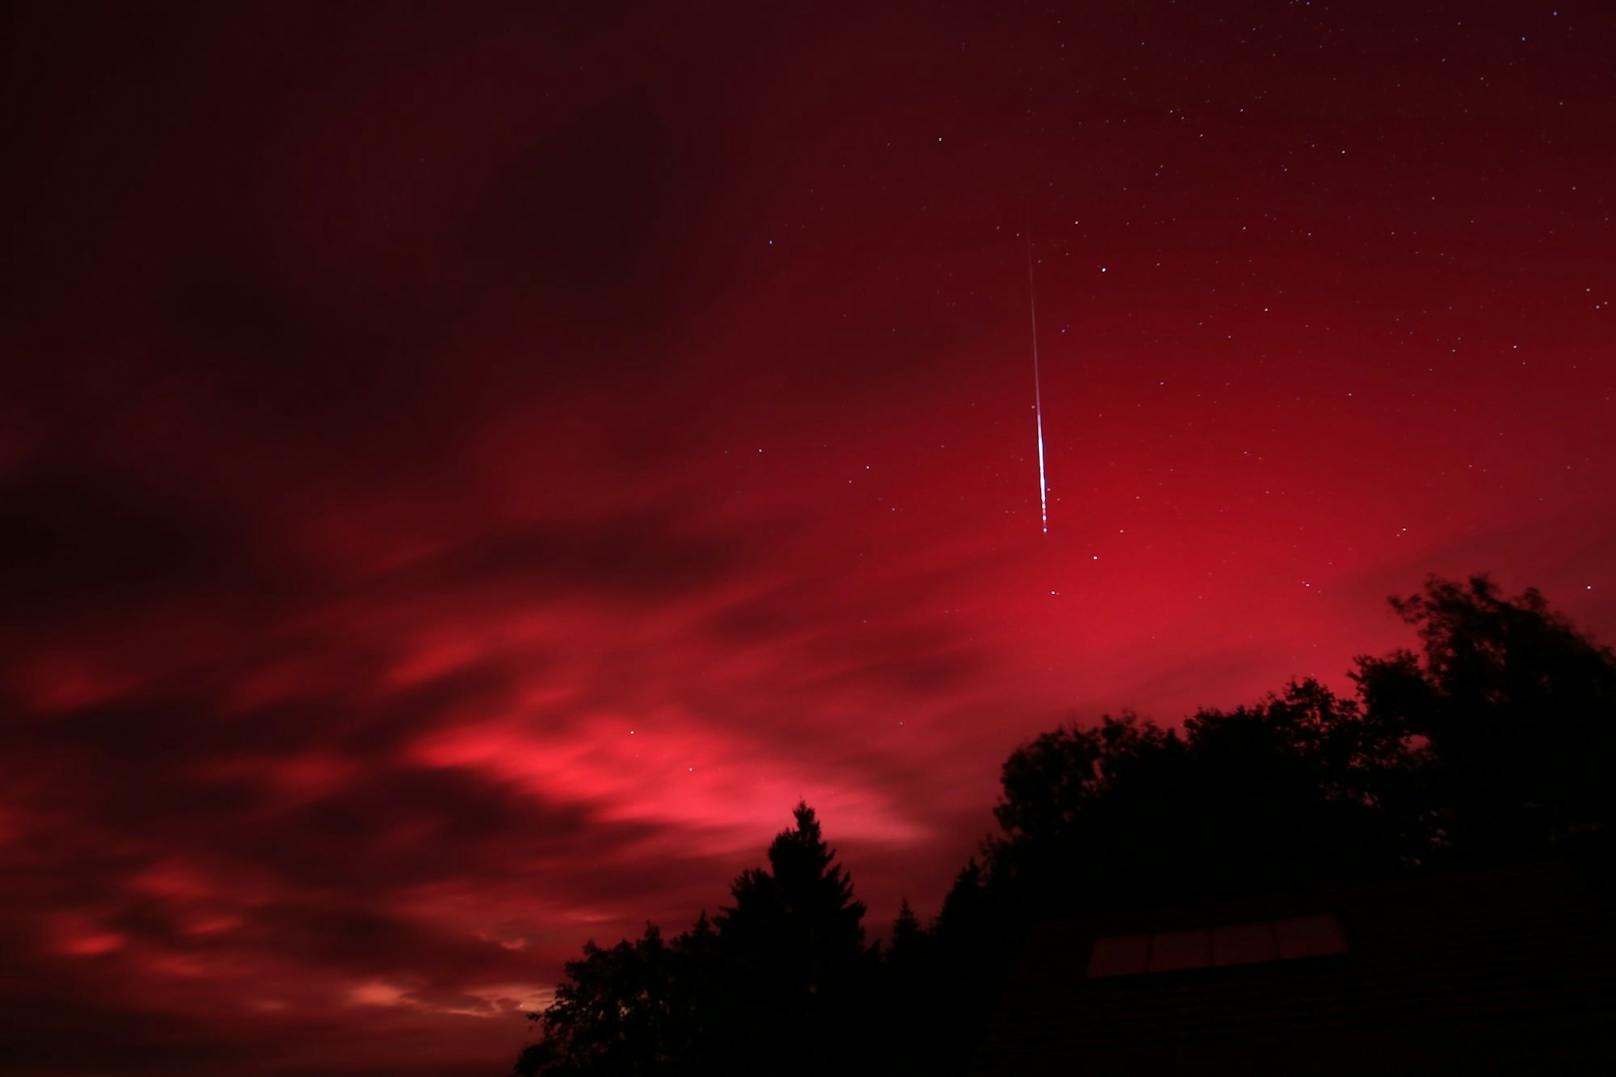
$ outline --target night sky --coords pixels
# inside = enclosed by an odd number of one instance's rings
[[[904,894],[927,916],[991,820],[999,763],[1038,730],[1130,707],[1166,723],[1313,675],[1343,689],[1352,656],[1415,642],[1384,602],[1435,573],[1491,571],[1509,593],[1532,585],[1603,640],[1616,631],[1616,361],[1616,22],[1604,3],[1205,3],[1005,5],[421,5],[14,5],[4,27],[5,236],[0,426],[0,1056],[5,1074],[502,1073],[578,947],[712,912],[803,797],[817,809],[880,933]],[[1031,239],[1049,489],[1049,532],[1040,532],[1027,267]]]

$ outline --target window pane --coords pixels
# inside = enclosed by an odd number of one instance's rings
[[[1221,926],[1213,930],[1213,963],[1219,966],[1263,962],[1276,960],[1279,955],[1273,924],[1265,922]]]
[[[1146,972],[1149,941],[1149,935],[1135,935],[1104,937],[1097,939],[1091,952],[1088,970],[1089,977],[1099,977],[1138,974]]]
[[[1154,972],[1207,967],[1211,962],[1211,932],[1207,930],[1155,934],[1152,939],[1149,967]]]
[[[1333,915],[1316,915],[1276,921],[1274,926],[1280,957],[1286,959],[1347,953],[1346,940],[1338,919]]]

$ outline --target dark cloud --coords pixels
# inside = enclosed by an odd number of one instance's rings
[[[337,791],[291,807],[242,821],[232,828],[232,843],[242,854],[275,866],[276,875],[297,885],[349,893],[379,892],[463,876],[468,869],[489,880],[526,874],[539,861],[587,864],[591,854],[604,858],[632,836],[616,834],[580,805],[549,804],[534,795],[467,769],[403,767],[390,770],[371,769]]]
[[[14,1073],[86,1076],[93,1074],[163,1074],[214,1069],[239,1064],[241,1045],[234,1037],[201,1033],[194,1019],[161,1012],[151,1012],[126,999],[97,1006],[86,1004],[82,994],[51,996],[43,992],[37,982],[29,986],[26,1009],[12,1005],[12,1017],[6,1024],[10,1032],[0,1033],[0,1049]],[[260,1060],[279,1053],[271,1040],[254,1046]]]
[[[284,957],[349,974],[358,979],[382,977],[426,978],[439,991],[472,982],[495,982],[532,973],[529,960],[493,942],[476,939],[381,911],[371,906],[321,900],[273,902],[255,911],[239,943]]]
[[[507,288],[516,285],[568,325],[593,331],[593,342],[643,339],[645,331],[666,330],[677,308],[681,289],[660,287],[689,259],[688,244],[697,238],[718,174],[697,115],[675,115],[691,104],[669,96],[674,87],[643,84],[628,93],[592,103],[557,128],[539,132],[492,185],[469,222],[471,263]],[[640,372],[657,360],[636,346],[632,354]],[[582,343],[590,339],[579,334],[567,343]]]
[[[542,521],[501,533],[486,534],[414,568],[392,584],[410,591],[423,587],[499,586],[522,600],[584,596],[625,601],[667,600],[721,583],[752,560],[755,546],[744,529],[726,533],[705,530],[674,511],[647,509],[576,521]]]
[[[325,728],[328,742],[357,758],[373,758],[400,750],[408,741],[442,725],[456,710],[494,708],[508,705],[518,686],[509,668],[489,661],[459,667],[389,693],[380,703],[336,705],[340,713],[331,713]],[[525,655],[532,673],[543,673],[546,667],[539,656]]]
[[[117,617],[133,606],[226,593],[236,602],[261,599],[292,577],[292,567],[274,556],[228,509],[193,499],[183,499],[108,475],[100,478],[38,470],[0,481],[0,607],[12,618],[38,622],[70,617]]]

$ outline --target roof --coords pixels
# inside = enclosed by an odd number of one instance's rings
[[[1207,905],[1044,922],[1034,927],[996,1007],[972,1074],[1249,1073],[1616,1072],[1616,942],[1611,902],[1571,865],[1554,864],[1427,877],[1309,894],[1271,895]]]

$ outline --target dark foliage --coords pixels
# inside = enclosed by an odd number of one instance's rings
[[[860,904],[806,804],[769,848],[769,868],[744,871],[732,886],[734,904],[666,944],[654,928],[607,951],[589,944],[540,1022],[543,1038],[524,1053],[516,1071],[530,1075],[956,1070],[970,1055],[971,1037],[1025,925],[1036,918],[1361,881],[1438,867],[1567,854],[1608,860],[1614,786],[1602,773],[1616,746],[1616,657],[1553,612],[1535,591],[1507,600],[1485,576],[1461,584],[1432,577],[1421,594],[1391,602],[1420,635],[1422,650],[1356,659],[1356,698],[1342,698],[1310,679],[1233,711],[1202,710],[1171,731],[1126,714],[1088,727],[1062,726],[1017,749],[1004,764],[996,833],[960,873],[929,928],[904,901],[886,953],[865,946]]]
[[[1356,680],[1367,708],[1382,724],[1423,742],[1432,784],[1428,806],[1433,811],[1439,855],[1459,861],[1480,861],[1534,854],[1548,848],[1584,847],[1605,842],[1616,787],[1606,774],[1616,740],[1616,655],[1583,636],[1533,589],[1514,601],[1502,598],[1489,579],[1477,576],[1464,584],[1432,579],[1422,594],[1392,601],[1401,617],[1419,630],[1423,652],[1359,659]]]
[[[1011,756],[1003,771],[1004,799],[995,811],[1004,835],[988,839],[985,849],[992,879],[1039,909],[1101,908],[1169,892],[1182,900],[1256,888],[1324,883],[1396,866],[1395,822],[1367,789],[1385,776],[1366,760],[1388,757],[1394,769],[1402,761],[1378,739],[1353,702],[1340,700],[1314,681],[1292,684],[1280,695],[1232,712],[1202,711],[1187,720],[1181,731],[1166,731],[1127,715],[1090,729],[1067,727],[1043,735]]]
[[[878,958],[864,941],[864,906],[854,899],[851,880],[825,841],[812,808],[798,804],[793,828],[779,833],[768,850],[769,868],[745,870],[732,884],[732,902],[710,923],[705,915],[669,945],[651,925],[639,941],[604,949],[588,943],[582,960],[569,963],[555,1002],[535,1018],[543,1035],[521,1054],[515,1072],[540,1077],[738,1072],[763,1059],[772,1073],[816,1073],[866,1040],[862,1024],[869,1010]]]

